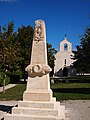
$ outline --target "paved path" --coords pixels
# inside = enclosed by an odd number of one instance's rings
[[[16,84],[9,84],[5,86],[5,90],[10,88],[16,86]],[[0,87],[0,92],[4,91],[3,90],[3,87]]]
[[[16,101],[0,101],[0,120],[4,120],[3,119],[6,113],[9,113],[11,111],[12,107],[16,106],[18,102]]]
[[[65,111],[66,113],[66,120],[90,120],[90,100],[71,100],[69,101],[65,101],[61,102],[61,105],[65,105],[66,109]],[[18,102],[16,101],[0,101],[0,120],[4,120],[2,119],[8,111],[9,113],[12,107],[17,105]]]

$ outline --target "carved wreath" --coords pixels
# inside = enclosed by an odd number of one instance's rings
[[[25,70],[27,71],[29,76],[32,77],[40,76],[38,77],[40,77],[44,75],[49,73],[50,71],[51,73],[51,68],[47,65],[35,64],[37,65],[28,65]]]

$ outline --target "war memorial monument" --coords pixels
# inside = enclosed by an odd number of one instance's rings
[[[35,21],[34,33],[33,40],[32,52],[31,59],[31,63],[26,68],[27,73],[28,71],[28,77],[27,86],[26,90],[23,95],[23,101],[18,101],[18,107],[14,107],[12,108],[12,112],[11,114],[7,114],[4,119],[7,120],[65,120],[65,106],[61,106],[60,103],[61,102],[56,102],[56,98],[52,97],[52,91],[50,88],[49,71],[50,73],[51,69],[48,65],[47,60],[47,54],[46,39],[46,35],[45,24],[43,20],[39,20]]]

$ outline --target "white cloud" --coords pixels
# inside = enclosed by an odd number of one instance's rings
[[[16,2],[18,0],[0,0],[0,2]]]

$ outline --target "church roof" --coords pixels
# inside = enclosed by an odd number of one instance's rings
[[[65,37],[64,40],[63,39],[60,43],[64,42],[68,43],[72,43],[68,41],[67,37]]]

